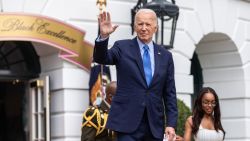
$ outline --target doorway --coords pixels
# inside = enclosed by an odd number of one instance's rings
[[[27,132],[28,131],[24,129],[28,129],[27,126],[28,117],[26,107],[27,109],[27,104],[26,100],[27,100],[25,89],[25,84],[24,82],[14,81],[1,81],[0,84],[0,136],[0,141],[26,141]]]
[[[29,102],[28,89],[28,81],[31,79],[38,78],[41,71],[39,57],[36,52],[31,42],[23,41],[0,41],[0,141],[29,141],[29,127],[28,125],[30,120],[28,115],[29,111],[29,107],[28,106]]]

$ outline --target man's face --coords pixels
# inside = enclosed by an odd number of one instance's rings
[[[105,97],[106,103],[107,101],[110,105],[111,104],[113,96],[115,95],[116,91],[116,86],[117,88],[116,83],[112,82],[111,83],[107,85],[106,90],[106,99]]]
[[[112,99],[114,95],[113,93],[107,93],[106,96],[106,100],[111,106]]]
[[[142,13],[138,13],[137,17],[136,15],[135,24],[135,28],[134,26],[135,32],[136,32],[139,39],[144,43],[149,43],[152,39],[153,35],[157,30],[157,23],[156,19],[157,20],[154,14],[153,13],[145,12],[140,12]]]

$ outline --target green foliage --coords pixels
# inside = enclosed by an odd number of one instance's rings
[[[177,125],[176,134],[182,136],[183,138],[185,127],[184,129],[186,120],[191,114],[191,111],[189,107],[187,106],[186,105],[184,102],[178,99],[177,98],[178,114],[178,118]]]

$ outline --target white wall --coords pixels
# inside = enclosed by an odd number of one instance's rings
[[[190,51],[192,49],[191,53],[195,50],[197,53],[203,70],[204,86],[209,86],[214,88],[217,92],[220,98],[223,125],[227,133],[226,140],[249,140],[249,136],[246,131],[249,131],[249,113],[245,111],[249,103],[249,69],[249,62],[250,58],[249,53],[249,33],[247,32],[249,29],[249,15],[245,14],[250,12],[249,3],[237,0],[205,0],[201,1],[197,0],[187,1],[176,1],[181,7],[182,13],[180,17],[181,21],[179,24],[179,33],[176,37],[176,49],[182,55],[191,58]],[[187,50],[183,49],[187,46],[187,42],[189,46]]]
[[[250,130],[250,114],[246,109],[250,104],[249,98],[250,92],[250,7],[250,3],[245,1],[237,0],[178,0],[176,4],[180,6],[180,16],[178,21],[174,49],[172,50],[176,71],[176,84],[178,97],[190,106],[190,96],[193,92],[193,79],[190,73],[191,59],[195,50],[197,51],[202,65],[205,84],[214,87],[220,95],[222,108],[223,124],[227,132],[226,140],[232,140],[237,141],[250,140],[250,136],[246,133]],[[50,51],[46,52],[46,49],[36,49],[41,56],[42,75],[47,74],[51,75],[52,101],[52,139],[56,141],[74,141],[79,140],[80,136],[81,115],[83,111],[87,106],[88,92],[87,94],[89,76],[87,72],[69,63],[65,62],[57,57],[57,50]],[[86,40],[93,44],[97,33],[97,18],[98,10],[95,0],[42,0],[1,0],[0,3],[3,12],[27,12],[45,15],[61,20],[78,27],[86,31]],[[137,0],[107,0],[107,9],[111,12],[114,23],[120,25],[116,32],[110,37],[110,46],[116,39],[128,38],[132,38],[130,24],[131,20],[130,15],[130,9],[136,4]]]

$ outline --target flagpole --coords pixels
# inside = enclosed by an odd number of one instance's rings
[[[99,14],[100,14],[104,11],[106,10],[106,6],[107,4],[106,0],[97,0],[96,5],[98,6],[99,10]],[[103,66],[101,63],[101,77],[100,75],[101,79],[101,88],[103,91],[103,77],[102,79],[103,75]],[[100,26],[98,21],[98,37],[100,33]]]

